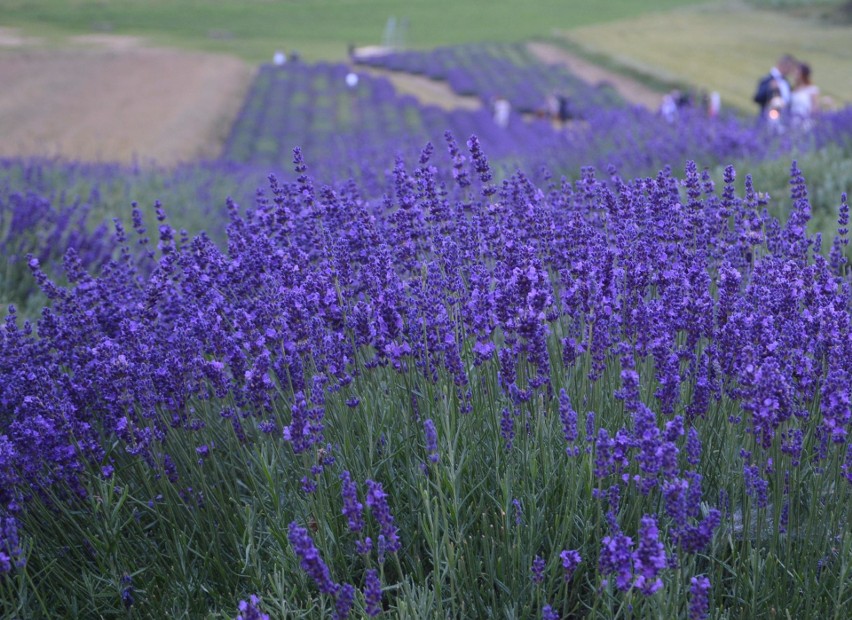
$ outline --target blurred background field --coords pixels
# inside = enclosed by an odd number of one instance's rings
[[[552,88],[565,88],[580,63],[592,72],[577,74],[621,97],[628,105],[640,103],[651,111],[672,86],[700,93],[720,92],[723,109],[749,119],[756,110],[750,99],[757,80],[781,52],[792,52],[811,62],[817,84],[839,107],[852,101],[849,2],[671,1],[650,3],[577,1],[512,2],[384,1],[249,2],[0,0],[0,81],[13,86],[0,91],[0,156],[42,156],[114,164],[161,168],[220,158],[261,167],[250,174],[243,170],[236,185],[247,187],[265,165],[286,168],[292,146],[306,146],[306,157],[321,167],[330,147],[344,149],[389,135],[373,126],[370,140],[354,132],[353,105],[362,106],[361,118],[384,109],[398,131],[405,129],[412,139],[396,141],[412,155],[444,125],[460,135],[477,127],[495,157],[549,133],[529,121]],[[479,70],[425,73],[420,61],[390,60],[354,66],[365,78],[359,99],[317,73],[321,86],[288,96],[286,87],[263,104],[275,112],[239,119],[267,76],[258,75],[258,64],[269,62],[275,49],[304,60],[349,63],[350,45],[360,49],[392,42],[404,50],[442,56],[457,64],[477,58],[467,47],[478,43],[513,45],[502,49],[510,66],[483,62]],[[591,148],[582,133],[531,150],[557,174],[577,174],[580,165],[610,162],[629,172],[649,174],[672,153],[669,143],[654,150],[632,146],[642,121],[619,134],[614,124]],[[789,157],[759,161],[735,139],[713,137],[721,145],[712,158],[704,156],[718,147],[695,134],[675,160],[688,151],[719,178],[724,163],[747,164],[784,207]],[[796,145],[801,167],[820,179],[814,202],[822,209],[836,203],[835,190],[848,184],[848,140],[818,154]],[[509,132],[494,132],[488,105],[512,76],[537,82],[537,87],[517,90],[514,111],[527,114],[526,123],[513,122]],[[590,89],[574,97],[581,107],[594,107],[599,102]],[[173,182],[159,180],[139,187],[175,187]],[[391,98],[385,103],[368,101],[379,91]],[[549,66],[534,63],[532,58],[565,63]],[[274,124],[285,119],[285,108],[292,117],[286,128]],[[164,198],[146,193],[138,199]]]
[[[409,2],[324,0],[315,2],[237,2],[38,0],[0,0],[0,80],[13,86],[0,94],[0,155],[25,154],[60,155],[103,161],[155,160],[164,164],[217,156],[258,62],[269,62],[274,51],[296,52],[307,60],[346,61],[349,46],[375,46],[392,41],[412,50],[475,42],[550,41],[610,72],[613,81],[635,78],[658,96],[673,86],[720,93],[722,104],[748,114],[755,113],[751,98],[755,83],[781,52],[792,52],[811,63],[816,83],[836,107],[852,101],[852,55],[848,42],[852,37],[849,2],[694,1],[676,0],[655,3],[574,1],[514,2]],[[475,102],[449,99],[439,83],[398,72],[389,76],[399,91],[443,107],[475,107]],[[180,49],[207,53],[177,57]]]
[[[570,0],[539,0],[530,3],[511,0],[417,0],[402,2],[391,0],[312,0],[308,2],[269,2],[264,0],[199,2],[183,0],[118,1],[76,0],[1,0],[0,7],[3,25],[19,27],[32,36],[42,36],[56,43],[69,34],[96,32],[144,36],[155,44],[231,53],[253,62],[268,60],[272,50],[285,46],[313,60],[339,60],[345,57],[347,45],[374,45],[380,43],[389,17],[394,17],[406,31],[405,44],[417,48],[477,42],[514,42],[551,35],[555,28],[569,28],[632,17],[696,3],[701,0],[663,0],[652,3],[639,3],[632,0]]]

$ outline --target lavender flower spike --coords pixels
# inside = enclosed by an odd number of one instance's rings
[[[364,588],[365,606],[365,610],[368,616],[375,617],[381,613],[382,609],[381,603],[382,595],[381,583],[376,569],[369,569],[366,574],[366,579]]]
[[[329,569],[321,557],[306,529],[301,527],[294,521],[289,524],[288,531],[288,539],[300,561],[300,566],[316,583],[321,592],[329,595],[336,596],[340,586],[332,580]]]
[[[582,560],[581,556],[577,550],[563,550],[560,555],[564,572],[565,581],[569,581],[572,577],[577,567]]]
[[[401,547],[398,535],[398,528],[394,525],[394,520],[387,503],[387,496],[383,489],[382,484],[368,479],[366,482],[368,489],[366,500],[367,505],[371,510],[379,524],[382,533],[386,540],[386,550],[391,553],[397,552]]]
[[[345,471],[340,474],[340,478],[342,482],[341,491],[343,499],[343,503],[342,514],[347,517],[348,527],[351,532],[359,532],[364,528],[363,511],[363,504],[358,501],[357,490],[357,485],[351,478],[349,471]]]
[[[707,617],[709,609],[709,599],[708,595],[711,585],[709,580],[705,575],[691,578],[689,613],[689,620],[703,620]]]
[[[238,607],[239,613],[235,620],[270,620],[270,616],[262,612],[259,606],[260,604],[260,598],[256,595],[252,594],[249,601],[241,600]]]
[[[427,452],[429,453],[429,460],[433,463],[437,463],[439,460],[437,431],[434,422],[430,419],[426,419],[424,422],[424,430],[426,441]]]

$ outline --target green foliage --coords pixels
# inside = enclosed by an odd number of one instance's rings
[[[785,7],[814,7],[838,5],[848,1],[849,0],[747,0],[751,4],[762,7],[770,7],[774,8]]]
[[[599,2],[592,0],[539,0],[525,4],[509,0],[416,0],[402,3],[391,0],[313,0],[308,2],[245,2],[226,0],[200,2],[185,0],[152,0],[142,3],[131,0],[100,1],[96,0],[0,0],[0,8],[5,24],[23,26],[32,31],[47,30],[53,35],[99,32],[142,35],[161,43],[191,48],[232,53],[252,61],[268,60],[275,49],[298,50],[309,58],[343,58],[349,45],[380,45],[389,17],[408,24],[404,43],[415,48],[483,41],[507,42],[549,36],[555,28],[566,28],[631,17],[650,12],[699,3],[701,0],[666,0],[649,4],[626,0]]]
[[[744,443],[739,429],[726,420],[739,412],[737,402],[722,400],[694,424],[703,438],[704,497],[713,505],[723,491],[731,501],[710,548],[663,572],[665,588],[652,597],[617,593],[611,585],[600,591],[597,561],[601,537],[608,532],[606,502],[590,499],[594,488],[606,489],[594,475],[594,451],[586,452],[582,429],[579,456],[567,456],[556,401],[537,396],[518,411],[514,444],[508,449],[500,433],[501,409],[512,406],[497,384],[497,361],[469,368],[474,410],[463,414],[452,378],[442,374],[434,384],[412,370],[400,373],[387,367],[361,371],[351,385],[325,398],[326,444],[297,455],[281,437],[281,426],[288,424],[292,395],[284,385],[271,413],[278,430],[263,435],[250,419],[239,421],[245,441],[219,413],[231,402],[193,402],[188,423],[197,430],[153,448],[154,462],[147,464],[116,444],[103,457],[116,468],[107,479],[97,464],[85,475],[86,499],[53,496],[34,498],[22,522],[31,546],[27,566],[1,582],[2,615],[84,617],[234,617],[236,600],[258,592],[273,617],[304,618],[329,617],[334,605],[301,570],[286,533],[292,520],[307,528],[334,580],[363,588],[366,570],[380,569],[388,618],[489,617],[532,618],[548,603],[586,618],[684,618],[690,577],[704,573],[712,579],[714,617],[739,618],[805,617],[840,618],[852,600],[852,537],[849,530],[850,487],[841,479],[839,458],[792,467],[789,455],[775,449],[767,508],[758,508],[744,488],[738,446]],[[343,514],[338,473],[349,470],[363,500],[365,479],[382,481],[400,533],[402,550],[380,563],[374,553],[359,555]],[[627,422],[627,414],[612,392],[620,385],[618,364],[613,362],[598,383],[588,381],[588,353],[569,369],[556,362],[552,376],[555,390],[565,388],[574,403],[598,412],[597,427],[615,428]],[[617,520],[627,535],[634,535],[642,514],[658,511],[658,494],[642,495],[633,487],[623,496]],[[584,559],[570,582],[564,582],[559,556],[562,549],[578,549]],[[438,463],[429,462],[422,421],[432,418],[438,433]],[[546,558],[545,581],[537,586],[529,576],[534,557]],[[791,503],[786,531],[778,532],[783,501]],[[133,604],[128,610],[121,599],[127,583],[132,583]],[[377,522],[367,516],[365,534],[377,540]],[[169,453],[179,477],[173,484],[163,454]],[[641,394],[650,401],[657,386],[645,380]],[[653,376],[651,362],[639,360],[640,376]],[[804,455],[817,449],[818,438],[807,435]],[[307,475],[318,489],[306,494],[300,481]],[[354,394],[362,399],[355,410],[344,402]],[[363,595],[358,593],[355,610],[363,610]],[[209,445],[209,457],[196,450]],[[661,531],[672,525],[662,518]]]

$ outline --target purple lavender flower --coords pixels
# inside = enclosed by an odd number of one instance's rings
[[[521,525],[522,521],[522,509],[520,501],[516,498],[512,500],[512,504],[514,509],[514,521],[516,526]]]
[[[609,437],[609,434],[605,428],[600,428],[595,443],[595,477],[603,478],[611,474],[615,471],[615,466],[613,463],[613,450],[615,446],[615,441]]]
[[[665,423],[664,438],[666,442],[677,442],[684,434],[684,421],[682,416],[676,416],[671,420],[670,420]]]
[[[391,553],[397,552],[401,547],[398,535],[398,530],[394,523],[387,501],[387,495],[383,490],[382,484],[369,479],[365,481],[368,488],[366,499],[366,503],[379,524],[380,529],[386,541],[386,550]]]
[[[321,557],[306,529],[301,527],[294,521],[288,525],[288,539],[296,554],[300,559],[300,566],[315,582],[321,592],[335,597],[340,586],[332,580],[329,569]]]
[[[551,605],[544,605],[542,609],[541,614],[542,620],[560,620],[560,616],[558,612],[551,607]]]
[[[7,516],[7,517],[0,519],[0,575],[10,572],[14,566],[19,568],[24,566],[26,562],[23,549],[20,543],[18,533],[17,522],[14,517]]]
[[[659,540],[659,533],[656,521],[651,515],[644,515],[641,519],[639,530],[639,545],[633,556],[635,578],[634,585],[646,596],[652,595],[664,586],[658,574],[667,567],[667,560],[664,546]]]
[[[632,349],[628,344],[624,343],[620,347],[622,353],[621,358],[621,363],[622,369],[620,373],[621,383],[621,388],[615,392],[615,397],[624,401],[626,411],[635,411],[640,401],[639,392],[639,374],[635,369],[634,354]]]
[[[687,553],[696,553],[706,547],[712,539],[715,530],[721,522],[721,513],[716,509],[711,509],[706,517],[699,522],[698,525],[690,525],[683,529],[679,536],[679,542]]]
[[[377,558],[379,565],[384,564],[387,550],[387,540],[384,534],[380,534],[377,539],[377,545],[376,543],[377,553]]]
[[[563,550],[560,554],[560,559],[561,557],[565,581],[570,581],[577,567],[582,560],[580,553],[576,550]]]
[[[271,620],[268,614],[263,613],[260,607],[261,600],[257,595],[253,594],[250,597],[249,601],[241,600],[238,606],[239,613],[235,619],[236,620]]]
[[[756,498],[759,507],[763,508],[767,506],[768,481],[764,479],[761,475],[759,467],[755,465],[744,465],[743,472],[747,495]]]
[[[657,424],[655,414],[643,403],[639,403],[633,417],[634,421],[634,433],[640,451],[635,457],[644,475],[643,480],[644,484],[642,489],[645,494],[654,483],[654,478],[663,466],[661,433]]]
[[[469,186],[470,182],[468,174],[464,167],[466,159],[459,149],[456,140],[450,131],[445,131],[444,135],[447,145],[449,153],[453,161],[453,177],[461,188]]]
[[[373,569],[369,569],[366,574],[364,590],[365,604],[365,610],[368,616],[375,617],[379,615],[382,611],[382,587],[377,571]]]
[[[561,389],[559,396],[559,413],[563,428],[563,435],[567,444],[566,451],[569,455],[577,456],[579,449],[574,446],[578,436],[577,423],[577,412],[572,408],[570,400],[565,390]]]
[[[595,413],[590,411],[586,413],[585,430],[585,436],[587,442],[593,442],[595,438]]]
[[[689,610],[689,620],[703,620],[707,617],[709,610],[709,595],[711,584],[707,576],[703,576],[692,577],[691,580]]]
[[[350,612],[354,602],[355,592],[355,587],[348,583],[341,586],[335,602],[335,620],[344,620],[349,617]]]
[[[701,443],[697,431],[693,426],[688,430],[686,446],[687,461],[691,466],[696,466],[700,463],[701,455]]]
[[[493,195],[497,190],[491,184],[492,176],[489,164],[486,157],[481,148],[478,138],[474,134],[467,140],[467,146],[471,153],[471,157],[473,165],[482,183],[482,194],[486,197]]]
[[[132,576],[125,574],[121,580],[123,586],[121,593],[121,600],[125,607],[129,609],[135,602],[133,597],[134,589],[132,585]]]
[[[210,452],[210,446],[206,444],[202,444],[195,449],[196,453],[199,457],[198,463],[199,465],[203,464],[204,460],[209,456]]]
[[[314,493],[317,489],[317,484],[315,480],[307,476],[303,476],[300,482],[301,483],[300,487],[302,491],[306,494],[310,494]]]
[[[842,466],[842,472],[844,476],[851,485],[852,483],[852,443],[848,443],[846,451],[845,460]]]
[[[363,513],[363,504],[358,501],[357,490],[357,484],[352,480],[349,471],[345,471],[340,474],[343,503],[342,513],[347,519],[349,530],[354,533],[362,531],[364,526]]]
[[[294,403],[291,409],[292,412],[291,423],[283,428],[283,435],[284,439],[292,444],[294,452],[299,453],[304,452],[308,447],[314,443],[307,403],[302,392],[297,392],[294,396]]]
[[[512,449],[514,436],[515,436],[513,416],[509,408],[504,408],[502,412],[501,423],[501,435],[505,443],[505,448],[508,452]]]
[[[544,579],[544,572],[546,565],[546,563],[544,559],[537,555],[536,555],[530,568],[532,581],[536,584],[541,584]]]
[[[616,573],[616,585],[619,590],[625,591],[630,589],[632,579],[633,541],[630,537],[618,532],[615,536],[607,536],[603,538],[599,561],[600,572],[605,576]]]
[[[844,192],[841,196],[841,204],[838,211],[838,224],[837,233],[832,244],[830,256],[830,265],[833,272],[840,276],[844,275],[845,266],[848,261],[844,253],[845,249],[849,243],[848,232],[849,234],[849,208],[847,194]]]
[[[356,541],[355,545],[357,553],[361,555],[367,555],[372,551],[373,542],[370,537],[366,537],[362,540]]]
[[[437,463],[439,460],[437,431],[434,422],[430,419],[426,419],[424,422],[424,431],[426,439],[426,446],[429,460],[433,463]]]
[[[845,443],[848,432],[847,428],[852,422],[852,390],[850,390],[850,373],[844,368],[834,368],[829,372],[822,389],[821,398],[821,412],[825,429],[830,433],[832,441],[838,444]]]

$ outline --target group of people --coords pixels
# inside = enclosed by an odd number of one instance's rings
[[[760,107],[760,118],[778,126],[788,125],[808,128],[813,118],[819,109],[819,89],[811,80],[811,68],[807,63],[802,62],[787,54],[782,56],[764,77],[759,82],[753,99]]]
[[[720,95],[716,90],[709,93],[703,92],[697,96],[693,93],[674,88],[663,96],[658,112],[667,122],[674,123],[678,118],[682,110],[694,109],[696,105],[700,105],[700,109],[704,111],[709,118],[714,118],[719,115],[721,107],[721,100]]]

